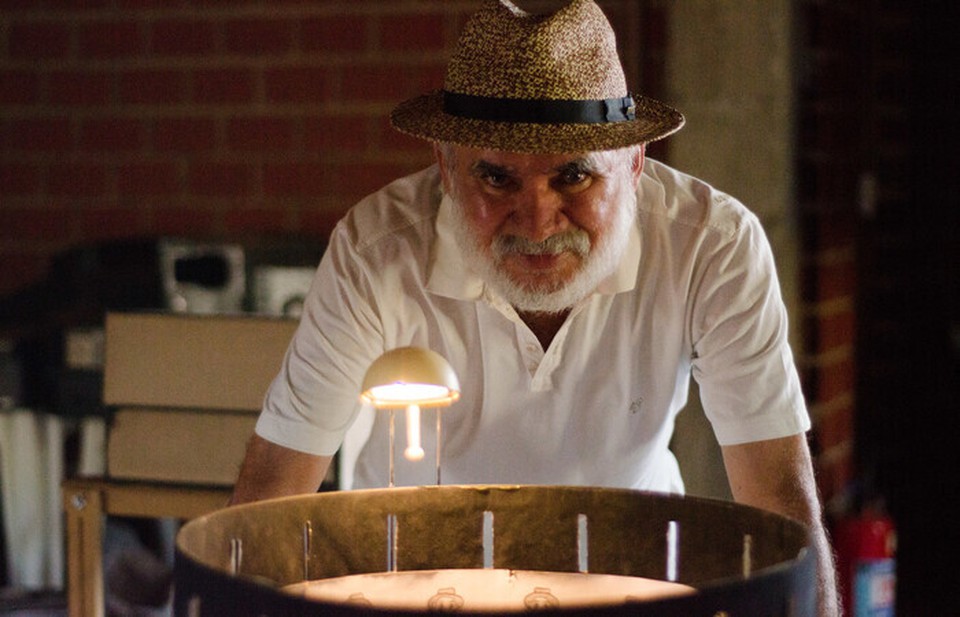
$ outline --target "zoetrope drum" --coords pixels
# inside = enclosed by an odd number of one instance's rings
[[[802,525],[768,512],[728,502],[606,488],[494,485],[490,486],[433,486],[335,492],[270,500],[223,509],[186,523],[177,536],[174,612],[181,617],[228,615],[238,616],[419,614],[443,610],[488,615],[543,609],[566,614],[595,615],[645,615],[814,617],[816,602],[815,561]]]

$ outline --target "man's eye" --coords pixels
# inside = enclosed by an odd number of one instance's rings
[[[588,179],[588,174],[581,170],[567,170],[561,174],[560,178],[563,183],[569,185],[575,185],[584,182]]]
[[[506,188],[510,183],[510,178],[507,174],[489,171],[480,175],[480,179],[487,185],[493,188]]]
[[[558,189],[562,190],[578,192],[590,186],[593,178],[590,173],[584,170],[576,168],[573,168],[562,171],[557,178]]]

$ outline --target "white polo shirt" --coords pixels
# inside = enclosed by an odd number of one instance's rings
[[[703,405],[721,445],[788,436],[806,431],[810,425],[787,338],[787,322],[769,246],[757,218],[736,200],[656,161],[647,159],[639,190],[639,213],[624,257],[617,270],[573,310],[546,351],[513,309],[482,282],[463,261],[450,229],[450,202],[442,196],[436,166],[395,182],[357,204],[335,228],[304,306],[304,315],[278,375],[269,390],[256,430],[262,438],[306,453],[333,455],[360,409],[360,384],[367,368],[384,351],[406,345],[427,347],[445,356],[461,380],[461,400],[442,412],[442,476],[444,484],[479,483],[590,485],[681,492],[684,486],[669,445],[676,415],[686,403],[691,373],[699,382]],[[423,410],[423,460],[414,464],[403,459],[403,413],[397,413],[396,485],[435,483],[436,412]],[[355,466],[355,487],[387,486],[389,412],[379,412]]]

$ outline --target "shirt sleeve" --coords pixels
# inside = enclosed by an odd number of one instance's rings
[[[810,430],[810,422],[788,339],[788,319],[781,296],[772,253],[765,235],[756,216],[747,211],[732,236],[723,239],[709,258],[705,260],[695,289],[691,323],[691,338],[693,345],[692,372],[699,384],[702,403],[720,444],[728,445],[789,436]]]
[[[374,294],[369,276],[342,222],[334,231],[306,298],[300,323],[289,346],[279,372],[268,390],[255,432],[265,439],[283,446],[307,453],[330,456],[335,453],[360,409],[360,387],[367,367],[383,350],[381,322],[375,309]]]

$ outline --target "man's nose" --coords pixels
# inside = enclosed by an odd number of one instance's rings
[[[536,242],[542,241],[562,230],[562,209],[563,205],[559,195],[548,186],[535,186],[525,187],[520,198],[517,213],[520,230],[527,239]]]

